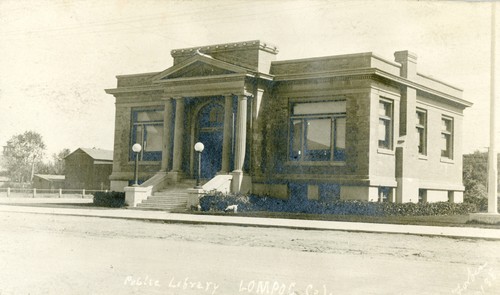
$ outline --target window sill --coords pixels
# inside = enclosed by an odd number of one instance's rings
[[[161,164],[161,160],[157,161],[138,161],[138,165],[154,165]],[[135,161],[128,161],[129,165],[135,165]]]
[[[455,163],[453,159],[447,158],[445,158],[441,157],[440,162],[444,163],[453,164]]]
[[[345,161],[288,161],[284,163],[286,164],[284,165],[293,166],[344,166],[346,165]]]
[[[428,156],[427,155],[419,154],[418,159],[421,160],[428,160]]]
[[[394,150],[382,148],[378,148],[377,152],[380,154],[392,155],[396,155],[395,154]]]

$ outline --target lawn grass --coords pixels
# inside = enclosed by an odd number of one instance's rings
[[[224,215],[248,217],[267,218],[297,219],[346,222],[380,223],[389,224],[411,225],[434,226],[467,227],[469,227],[500,229],[500,224],[469,223],[469,215],[450,215],[428,216],[373,216],[351,215],[310,214],[300,213],[272,212],[267,212],[261,211],[255,212],[231,213],[213,212],[185,211],[178,211],[175,213],[184,213],[208,215]]]
[[[235,213],[189,211],[183,210],[177,210],[172,212],[173,213],[208,215],[225,216],[235,216],[263,218],[301,219],[308,220],[336,221],[345,222],[381,223],[390,224],[412,225],[433,226],[466,227],[500,229],[500,224],[468,223],[469,215],[449,215],[427,216],[378,216],[346,215],[316,214],[276,212],[270,212],[262,211]],[[84,208],[92,209],[113,210],[117,208],[100,207],[90,203],[3,203],[3,205],[14,205],[19,206],[42,207],[65,208],[86,209]]]

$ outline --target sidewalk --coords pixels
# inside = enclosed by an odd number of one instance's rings
[[[171,213],[164,211],[157,211],[130,209],[102,209],[80,208],[60,208],[7,205],[3,201],[0,205],[0,212],[8,212],[63,215],[109,218],[118,218],[136,220],[145,220],[160,221],[172,223],[203,224],[233,225],[242,226],[268,227],[313,230],[322,230],[379,233],[406,234],[429,236],[435,236],[457,238],[474,238],[496,240],[500,240],[500,229],[470,228],[472,227],[450,227],[407,225],[371,223],[329,221],[309,220],[269,218],[246,217],[234,215],[223,216]],[[80,203],[89,202],[81,199]]]

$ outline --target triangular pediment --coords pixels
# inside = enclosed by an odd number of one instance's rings
[[[232,74],[236,72],[224,68],[218,67],[205,63],[201,61],[198,61],[190,65],[172,73],[162,79],[188,78],[195,77],[201,77],[217,75],[221,75]]]
[[[241,67],[237,66],[218,60],[217,60],[205,55],[196,55],[191,58],[171,67],[155,76],[152,81],[159,81],[157,82],[168,80],[186,78],[207,77],[224,75],[247,73],[247,70]]]

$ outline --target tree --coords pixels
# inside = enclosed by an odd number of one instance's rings
[[[40,134],[33,131],[27,131],[22,134],[15,135],[8,140],[3,152],[5,167],[11,180],[19,182],[32,181],[37,163],[41,162],[46,147]]]
[[[64,175],[65,173],[65,157],[70,154],[70,150],[66,148],[57,153],[53,153],[52,155],[52,159],[47,162],[37,162],[36,167],[36,171],[41,174]]]
[[[52,162],[37,162],[36,165],[35,170],[37,174],[54,174],[53,171],[54,170]]]
[[[467,154],[463,156],[463,181],[465,189],[464,194],[464,201],[469,203],[476,204],[479,210],[483,211],[487,210],[487,193],[488,171],[488,157],[487,153],[476,151],[472,154]]]
[[[52,156],[53,160],[53,174],[56,174],[61,175],[65,174],[65,157],[69,155],[71,152],[69,149],[65,148],[58,153],[54,153]]]
[[[463,160],[463,180],[465,188],[465,196],[480,198],[485,198],[487,194],[488,170],[487,153],[483,153],[476,150],[473,154],[468,154],[464,155]]]

